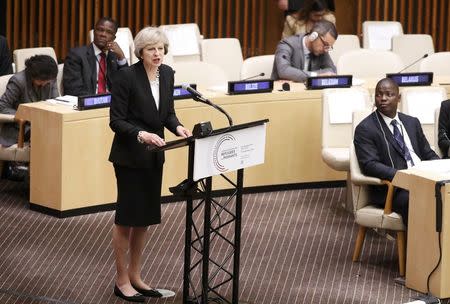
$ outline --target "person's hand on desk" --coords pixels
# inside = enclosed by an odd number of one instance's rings
[[[177,125],[176,131],[178,135],[184,138],[186,138],[192,136],[192,135],[191,131],[183,127],[184,126],[179,125],[178,127]]]
[[[138,135],[138,141],[144,143],[148,145],[154,145],[160,147],[165,145],[166,144],[164,140],[156,134],[155,133],[151,133],[144,131],[140,131]]]

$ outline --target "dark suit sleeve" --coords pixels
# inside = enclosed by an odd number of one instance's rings
[[[83,66],[82,59],[72,48],[68,54],[64,62],[63,77],[63,81],[64,93],[68,95],[81,96],[90,94],[89,90],[85,86],[83,74]]]
[[[433,160],[440,159],[439,157],[430,146],[430,145],[424,134],[421,124],[418,118],[414,117],[413,119],[415,120],[417,141],[419,144],[420,154],[419,156],[421,160]]]
[[[23,99],[23,93],[25,89],[26,84],[22,83],[18,80],[16,76],[12,76],[8,82],[5,92],[0,98],[0,113],[7,114],[15,114],[21,99]]]
[[[304,82],[308,76],[307,72],[303,71],[298,68],[294,67],[292,61],[294,56],[300,56],[301,65],[303,62],[303,51],[300,49],[296,50],[295,54],[292,46],[284,40],[278,44],[277,49],[275,55],[274,64],[278,77],[279,78],[274,80],[282,79],[291,80],[299,82]]]
[[[174,74],[173,70],[169,69],[168,70],[169,88],[169,92],[166,92],[168,96],[168,112],[166,117],[163,123],[166,128],[176,135],[177,135],[176,130],[177,126],[181,125],[176,115],[174,107],[174,100],[173,96],[174,84]]]
[[[396,169],[386,165],[382,162],[380,153],[380,149],[382,149],[381,143],[377,142],[375,139],[376,134],[365,125],[360,123],[355,129],[355,133],[354,140],[355,150],[361,170],[365,175],[387,180],[392,180],[396,173]]]
[[[6,38],[2,36],[0,36],[0,76],[5,75],[11,74],[13,73],[12,68],[12,62],[10,50],[9,50]]]
[[[449,132],[450,134],[450,100],[447,100],[442,102],[440,109],[440,111],[438,123],[438,144],[441,151],[445,158],[449,157],[448,152],[450,145]]]
[[[131,92],[133,81],[132,72],[123,70],[119,72],[119,76],[112,89],[112,99],[110,109],[110,127],[116,134],[128,136],[136,138],[139,131],[142,131],[137,126],[129,122],[128,117],[128,112],[129,104],[131,97]]]

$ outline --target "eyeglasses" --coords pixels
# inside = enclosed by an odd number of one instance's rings
[[[331,45],[322,38],[322,36],[318,35],[318,36],[320,39],[324,47],[324,50],[327,51],[332,50],[333,48],[333,46]]]

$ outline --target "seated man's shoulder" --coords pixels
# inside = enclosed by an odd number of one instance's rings
[[[81,46],[70,48],[68,53],[68,57],[73,56],[79,56],[84,55],[89,48],[89,45],[84,45],[86,46]]]

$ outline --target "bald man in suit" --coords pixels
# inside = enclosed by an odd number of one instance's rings
[[[71,49],[64,62],[63,83],[64,94],[77,96],[90,95],[111,91],[117,71],[124,67],[128,66],[126,59],[123,52],[119,46],[114,40],[118,27],[117,23],[112,18],[104,17],[97,22],[94,28],[94,41],[89,45]],[[106,89],[100,85],[102,76],[106,84]],[[102,56],[104,56],[106,63],[103,69],[101,64]]]
[[[420,123],[417,118],[398,112],[397,108],[400,101],[399,87],[392,79],[386,78],[378,82],[375,92],[375,104],[378,109],[364,119],[355,129],[354,142],[355,150],[361,170],[366,175],[392,181],[398,170],[409,168],[424,160],[430,160],[439,159],[438,155],[432,150],[424,134]],[[394,192],[393,205],[393,210],[402,215],[404,223],[408,224],[408,213],[409,191],[398,188]],[[387,190],[385,186],[372,186],[370,195],[373,201],[380,207],[384,207]]]

